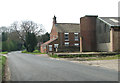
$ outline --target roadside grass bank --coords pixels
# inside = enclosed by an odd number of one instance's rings
[[[0,52],[0,54],[8,54],[8,52],[6,51],[4,52]]]
[[[8,59],[4,56],[2,56],[2,78],[4,76],[5,72],[5,67],[6,59]]]
[[[89,54],[85,55],[58,55],[54,54],[56,55],[49,55],[50,57],[55,58],[62,58],[71,59],[79,61],[84,61],[97,60],[109,60],[116,59],[120,59],[120,54],[114,55],[103,55],[105,56],[99,55],[87,55]]]
[[[32,52],[28,52],[25,50],[23,51],[22,52],[22,53],[33,54],[46,54],[44,53],[39,52],[41,51],[35,50]]]
[[[0,81],[3,81],[1,80],[5,78],[3,78],[5,74],[5,69],[6,59],[8,59],[4,56],[1,56],[0,54],[0,73],[1,77],[0,75],[1,79]]]

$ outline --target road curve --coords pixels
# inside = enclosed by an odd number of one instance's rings
[[[37,56],[39,55],[25,54],[19,52],[21,51],[15,51],[17,52],[12,52],[8,54],[8,62],[11,74],[11,81],[118,81],[118,72],[116,71],[103,68],[99,67],[95,67],[81,64],[69,62],[70,61],[66,61],[51,59],[47,56],[43,55]]]

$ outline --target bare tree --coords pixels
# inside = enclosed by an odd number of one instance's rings
[[[3,32],[8,32],[9,31],[7,27],[6,26],[2,26],[1,28],[0,26],[0,34]]]
[[[40,25],[35,23],[32,21],[28,21],[16,22],[18,21],[14,22],[11,26],[11,28],[12,28],[16,31],[19,36],[20,39],[24,42],[25,42],[25,36],[27,32],[33,33],[38,36],[39,35],[40,35],[45,32],[45,30],[43,26],[42,25],[41,23]]]

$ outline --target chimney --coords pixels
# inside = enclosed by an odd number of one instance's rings
[[[53,24],[56,24],[57,23],[56,18],[56,16],[54,14],[53,20]]]

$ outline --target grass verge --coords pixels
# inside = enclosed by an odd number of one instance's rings
[[[46,53],[42,53],[37,50],[36,50],[32,52],[28,52],[25,50],[23,51],[22,52],[22,53],[33,54],[44,54]]]
[[[1,75],[0,73],[1,77],[2,77],[4,76],[5,72],[5,70],[6,58],[5,56],[0,56],[0,71]],[[2,78],[1,78],[1,79],[2,79]]]
[[[8,52],[6,51],[4,52],[0,52],[2,54],[8,54]]]
[[[105,55],[107,56],[103,55],[105,56],[100,55],[100,56],[86,55],[67,55],[63,56],[53,55],[49,55],[50,57],[55,58],[73,58],[74,60],[83,61],[84,59],[84,61],[97,60],[109,60],[116,59],[120,59],[120,54],[118,55],[111,55],[113,56]],[[76,60],[76,58],[77,58],[77,59]]]

